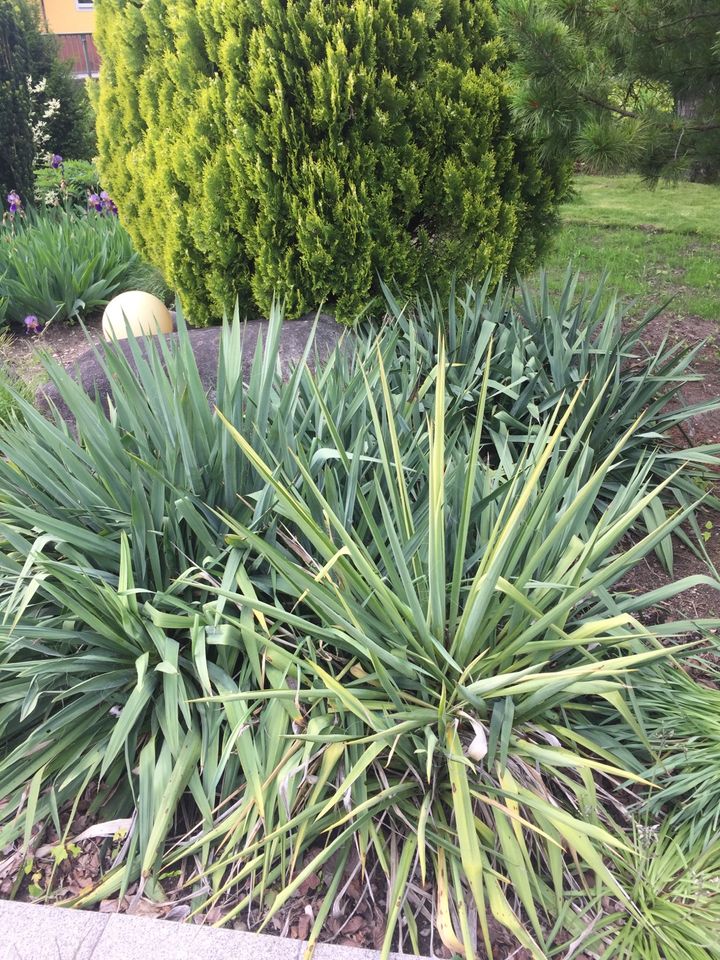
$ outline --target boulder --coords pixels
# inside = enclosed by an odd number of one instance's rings
[[[119,348],[134,367],[131,347],[126,339],[112,346],[102,343],[80,355],[66,368],[89,396],[98,396],[107,412],[107,397],[110,392],[109,381],[97,357],[107,349]],[[221,331],[219,327],[190,329],[188,333],[200,376],[210,402],[214,402]],[[315,314],[310,314],[300,320],[284,322],[281,334],[279,351],[283,377],[287,375],[302,357],[316,320]],[[308,359],[309,366],[327,358],[335,348],[346,329],[327,314],[320,314],[315,331],[314,343]],[[243,328],[243,378],[248,379],[259,335],[266,343],[268,320],[247,321]],[[47,413],[53,403],[67,423],[74,419],[54,384],[50,383],[41,387],[36,394],[36,406]],[[166,337],[170,345],[177,341],[178,334],[174,333]],[[137,338],[141,344],[144,338]]]

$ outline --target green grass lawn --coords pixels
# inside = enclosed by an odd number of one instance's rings
[[[583,176],[576,179],[576,197],[563,207],[563,227],[544,265],[558,289],[569,260],[589,283],[595,282],[608,270],[610,286],[619,290],[625,302],[636,301],[635,314],[675,297],[668,310],[681,315],[720,321],[720,187],[686,183],[649,188],[636,176],[609,177]]]

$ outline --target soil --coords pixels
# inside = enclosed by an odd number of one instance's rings
[[[109,869],[123,842],[124,833],[131,825],[130,819],[98,823],[94,803],[94,791],[91,787],[81,799],[66,840],[62,840],[50,825],[42,826],[31,839],[27,858],[18,842],[13,851],[0,860],[0,898],[56,903],[70,900],[92,889]],[[322,941],[344,946],[379,950],[383,944],[389,892],[386,882],[379,879],[378,865],[370,866],[364,876],[358,859],[348,864],[330,912],[323,925]],[[231,908],[231,902],[193,915],[186,885],[188,877],[184,864],[175,877],[164,881],[165,900],[159,902],[139,893],[137,883],[131,885],[123,897],[104,900],[95,908],[104,913],[121,913],[200,925],[215,925]],[[306,941],[325,896],[334,865],[331,861],[326,868],[308,876],[295,894],[269,923],[262,932]],[[423,889],[411,886],[408,895],[415,908],[419,908],[418,929],[423,954],[449,959],[453,954],[441,942],[434,928],[430,908],[432,887],[429,882]],[[530,953],[521,948],[504,927],[489,917],[490,935],[495,955],[523,960],[531,960]],[[253,905],[224,922],[228,929],[258,931],[263,920],[264,908]],[[409,937],[402,927],[397,946],[404,952],[413,952]],[[318,848],[307,852],[305,864],[322,851]],[[64,823],[71,814],[69,806],[60,812]]]
[[[644,332],[643,343],[654,353],[666,338],[669,345],[683,342],[694,345],[705,342],[693,365],[693,372],[702,375],[702,380],[685,384],[681,392],[682,404],[688,406],[713,401],[720,398],[720,329],[717,324],[697,317],[687,317],[665,312],[650,323]],[[699,574],[711,574],[707,562],[687,545],[675,539],[673,550],[673,568],[670,574],[655,555],[651,555],[636,567],[624,582],[623,587],[640,593],[655,589],[665,584]],[[720,593],[710,586],[700,585],[686,590],[658,609],[658,620],[688,619],[692,620],[720,617]],[[720,444],[720,409],[687,419],[682,434],[674,438],[678,447]],[[699,512],[698,521],[706,536],[704,548],[716,571],[720,574],[720,520],[714,510]],[[707,490],[720,498],[720,479]]]
[[[47,352],[64,365],[71,365],[77,357],[102,340],[101,325],[102,318],[100,314],[87,318],[83,324],[51,323],[37,336],[23,334],[16,331],[11,332],[2,349],[2,360],[27,382],[40,384],[43,379],[43,369],[40,357],[43,352]]]
[[[92,802],[91,789],[82,800],[68,835],[64,843],[51,827],[44,827],[31,840],[27,859],[17,843],[15,851],[0,862],[0,897],[53,904],[69,900],[91,890],[106,873],[123,842],[122,831],[131,825],[129,820],[97,824],[97,816],[87,813]],[[375,864],[363,875],[358,859],[349,863],[331,909],[323,925],[322,942],[341,946],[378,950],[382,949],[390,893]],[[214,925],[230,911],[232,903],[193,914],[186,886],[187,873],[183,866],[174,879],[164,881],[165,898],[161,903],[139,893],[135,882],[123,897],[104,900],[95,909],[103,913],[120,913],[178,922]],[[306,941],[323,902],[334,863],[325,870],[310,874],[287,904],[261,930],[265,933]],[[422,888],[411,884],[407,895],[416,911],[421,954],[447,960],[455,955],[438,937],[432,913],[432,881]],[[488,915],[488,929],[494,957],[532,960],[532,955],[500,924]],[[229,930],[260,932],[264,911],[255,904],[223,923]],[[413,953],[411,941],[401,921],[394,948],[404,953]],[[488,960],[485,951],[478,945],[477,960]],[[305,863],[321,852],[319,848],[308,851]],[[82,839],[83,831],[102,835]],[[581,952],[574,960],[590,960]],[[70,812],[67,808],[60,813],[63,821]]]

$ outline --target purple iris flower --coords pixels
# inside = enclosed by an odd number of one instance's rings
[[[31,334],[38,334],[42,332],[43,327],[37,316],[29,315],[25,317],[23,322],[26,329],[26,333]]]
[[[20,197],[16,191],[11,191],[6,198],[9,208],[10,213],[14,214],[17,212],[22,212],[22,202]]]
[[[63,162],[63,157],[57,154],[53,154],[50,161],[51,165],[55,170],[62,166]]]
[[[102,190],[100,194],[100,197],[102,201],[105,212],[112,214],[117,214],[117,207],[107,191]]]
[[[117,215],[117,206],[107,192],[103,190],[99,194],[95,193],[91,194],[88,199],[88,205],[97,212],[103,214]]]

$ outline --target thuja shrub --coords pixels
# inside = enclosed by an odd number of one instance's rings
[[[245,308],[268,312],[274,294],[285,298],[288,317],[298,316],[325,300],[345,322],[351,320],[377,289],[379,275],[410,287],[430,281],[440,287],[452,273],[468,276],[523,266],[533,259],[551,232],[557,203],[567,187],[567,170],[544,162],[540,145],[513,130],[508,102],[505,53],[490,0],[145,0],[100,0],[96,35],[104,61],[99,90],[98,138],[101,178],[119,204],[120,215],[140,250],[179,291],[193,323],[213,322],[238,297]]]

